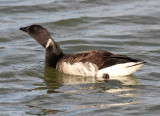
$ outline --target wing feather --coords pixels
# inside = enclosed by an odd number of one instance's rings
[[[93,50],[91,51],[87,51],[74,54],[72,54],[64,55],[60,60],[58,64],[60,64],[62,62],[64,62],[72,64],[79,62],[85,63],[88,62],[94,64],[99,68],[97,69],[100,69],[112,66],[118,64],[130,62],[139,62],[140,60],[133,59],[129,57],[122,55],[113,54],[109,52],[101,50]],[[57,67],[59,68],[60,65]]]

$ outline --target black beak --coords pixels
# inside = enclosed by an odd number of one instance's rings
[[[23,30],[21,31],[27,32],[27,27],[21,27],[20,30]]]

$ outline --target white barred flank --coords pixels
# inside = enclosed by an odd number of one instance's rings
[[[72,64],[64,62],[63,62],[60,67],[62,68],[57,70],[59,70],[59,71],[67,74],[76,75],[87,76],[91,76],[95,77],[97,75],[98,69],[96,65],[88,62],[84,63],[80,62]]]

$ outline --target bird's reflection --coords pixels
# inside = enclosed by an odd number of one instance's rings
[[[45,82],[46,86],[48,90],[47,93],[62,93],[69,94],[76,93],[84,95],[85,94],[89,94],[93,92],[98,93],[101,97],[103,100],[103,96],[100,95],[105,93],[110,94],[119,97],[135,98],[136,95],[137,97],[137,92],[138,88],[136,86],[138,85],[138,81],[136,81],[136,78],[138,78],[134,76],[116,77],[110,77],[110,79],[106,80],[99,79],[95,77],[87,77],[68,75],[60,73],[55,69],[49,67],[45,67],[44,75],[43,78]],[[111,104],[106,103],[95,105],[96,106],[91,105],[87,106],[88,105],[79,105],[75,108],[79,109],[89,107],[109,107],[123,105],[133,104],[139,102],[137,101],[132,100],[132,102],[119,103]],[[70,110],[75,110],[74,108]]]
[[[80,84],[95,83],[105,83],[109,81],[114,81],[112,80],[118,81],[124,85],[137,85],[138,82],[136,80],[137,77],[133,76],[129,76],[117,77],[109,77],[109,79],[100,78],[94,77],[89,77],[79,76],[71,75],[63,74],[57,71],[57,70],[46,66],[45,68],[44,75],[44,79],[46,83],[53,83],[57,85],[71,85]]]
[[[46,66],[45,69],[43,78],[45,82],[48,89],[47,93],[58,93],[59,91],[58,89],[63,86],[72,85],[73,88],[75,85],[79,85],[81,86],[81,90],[98,90],[102,92],[105,92],[117,94],[117,96],[125,97],[129,96],[128,97],[134,96],[131,91],[138,89],[132,86],[135,86],[139,83],[136,80],[137,77],[133,76],[115,77],[110,77],[110,79],[105,79],[93,77],[88,77],[69,75],[63,74],[57,71],[57,70]],[[63,92],[68,92],[73,93],[78,92],[77,87],[76,89],[70,90],[69,91],[63,90]],[[82,86],[83,84],[83,88]]]

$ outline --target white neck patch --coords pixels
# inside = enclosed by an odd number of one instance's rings
[[[47,42],[46,47],[45,45],[46,50],[52,42],[52,39],[49,39]]]

